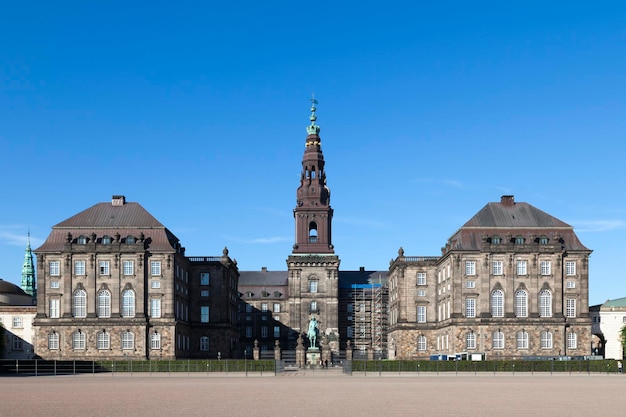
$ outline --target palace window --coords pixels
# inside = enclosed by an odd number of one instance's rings
[[[161,299],[159,298],[153,298],[150,300],[151,316],[153,318],[160,318],[161,316]]]
[[[475,288],[475,281],[471,280],[467,280],[469,281],[466,281],[466,288],[471,289]]]
[[[58,261],[51,261],[49,264],[50,276],[59,276],[60,274],[60,262]]]
[[[208,273],[201,273],[200,276],[200,285],[206,286],[209,285],[210,281],[210,274]]]
[[[418,272],[416,277],[417,279],[417,285],[424,286],[422,285],[426,285],[426,273],[424,272]]]
[[[105,290],[101,290],[98,294],[98,317],[103,318],[109,318],[111,315],[111,295],[109,291]]]
[[[85,275],[85,262],[84,260],[82,261],[75,261],[74,266],[74,274],[77,275]]]
[[[566,302],[566,317],[570,317],[571,318],[576,317],[576,300],[574,299],[567,299]]]
[[[134,262],[130,260],[125,260],[123,263],[123,273],[125,276],[129,276],[134,275]]]
[[[86,339],[85,334],[80,331],[82,330],[78,330],[72,334],[72,346],[74,350],[84,350],[86,347]]]
[[[541,261],[540,266],[540,271],[541,275],[551,275],[551,262],[549,261]]]
[[[281,307],[280,303],[274,303],[273,306],[273,312],[276,313],[280,312],[281,311]]]
[[[159,333],[155,332],[151,334],[150,341],[150,348],[153,350],[157,350],[161,349],[161,336]]]
[[[539,297],[539,311],[540,317],[552,317],[552,296],[550,290],[541,290]]]
[[[474,298],[468,298],[466,299],[465,308],[465,316],[468,318],[475,318],[476,316],[476,308],[475,310],[476,303],[475,305],[476,301]]]
[[[503,262],[501,261],[493,261],[492,267],[492,271],[493,275],[502,275],[503,273]]]
[[[161,262],[159,261],[151,261],[151,275],[154,276],[160,276],[161,274]]]
[[[210,318],[209,313],[209,306],[201,306],[201,322],[204,323],[208,323]]]
[[[571,276],[576,275],[576,262],[574,261],[567,261],[566,264],[566,275]]]
[[[127,289],[122,292],[122,317],[128,318],[135,316],[135,294],[133,290]]]
[[[280,338],[280,326],[274,326],[273,330],[274,338]]]
[[[516,265],[516,269],[517,275],[523,276],[527,275],[527,261],[523,260],[518,260]]]
[[[60,316],[60,300],[57,298],[51,298],[49,302],[49,317],[52,318],[59,318]]]
[[[421,305],[417,306],[417,322],[420,323],[425,323],[426,321],[426,306],[422,306]]]
[[[491,299],[491,309],[492,317],[504,317],[504,306],[503,308],[504,300],[504,294],[502,290],[496,290],[492,292]]]
[[[493,333],[493,338],[492,343],[493,349],[504,349],[504,336],[503,332],[499,331],[497,331]]]
[[[553,342],[552,333],[548,331],[545,331],[541,332],[541,349],[552,349],[553,345]]]
[[[73,301],[73,316],[76,318],[82,318],[86,317],[86,292],[83,290],[78,290],[74,292]]]
[[[58,350],[59,348],[59,334],[55,332],[53,332],[49,334],[48,339],[48,349],[51,350]]]
[[[476,337],[475,333],[471,332],[470,332],[466,334],[466,349],[476,349]]]
[[[577,337],[576,333],[572,332],[569,332],[567,335],[567,348],[570,349],[577,349]]]
[[[309,292],[313,293],[317,293],[318,291],[318,281],[316,280],[309,280]]]
[[[465,264],[465,274],[468,275],[475,275],[476,273],[476,262],[474,261],[466,261]]]
[[[97,333],[97,349],[101,350],[105,350],[110,349],[110,335],[104,330],[102,331]]]
[[[516,306],[515,304],[516,317],[528,317],[528,297],[527,292],[523,290],[518,290],[515,295],[515,300]]]
[[[129,350],[134,349],[134,335],[131,331],[126,331],[122,333],[121,344],[121,346],[123,350]]]
[[[207,336],[202,336],[200,339],[200,351],[209,351],[209,337]]]
[[[527,332],[523,331],[519,331],[516,336],[517,344],[517,349],[528,349],[529,345],[529,336]]]
[[[426,351],[427,349],[427,343],[426,336],[420,335],[417,340],[417,350],[420,351]]]

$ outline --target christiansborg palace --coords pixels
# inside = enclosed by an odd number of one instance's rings
[[[332,241],[332,210],[314,102],[311,111],[294,211],[295,241],[284,271],[240,271],[226,249],[216,256],[188,256],[178,237],[139,204],[118,195],[57,223],[44,243],[35,250],[38,275],[37,310],[33,325],[35,354],[47,359],[110,359],[122,357],[140,359],[205,358],[250,358],[254,349],[269,357],[294,358],[297,347],[307,343],[301,336],[312,316],[318,320],[322,348],[331,359],[345,357],[347,352],[369,358],[423,359],[435,355],[475,354],[489,359],[591,355],[592,336],[588,302],[588,258],[592,252],[579,241],[571,226],[529,204],[515,201],[513,195],[502,196],[499,202],[489,202],[447,239],[439,257],[406,256],[401,248],[386,270],[342,271]]]

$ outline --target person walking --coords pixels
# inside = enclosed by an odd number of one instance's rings
[[[618,368],[618,372],[621,374],[623,370],[623,366],[622,362],[618,360],[617,366]]]

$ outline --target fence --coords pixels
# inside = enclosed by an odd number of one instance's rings
[[[252,361],[248,360],[154,360],[147,361],[123,360],[99,361],[67,361],[34,359],[36,360],[0,360],[0,375],[66,375],[106,373],[160,373],[195,374],[220,372],[225,373],[244,373],[247,377],[248,373],[275,374],[276,370],[275,362],[271,360]]]

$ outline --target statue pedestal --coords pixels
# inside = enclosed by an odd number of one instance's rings
[[[320,367],[321,353],[319,348],[315,347],[311,348],[308,348],[306,352],[306,366],[309,368],[315,368]]]

